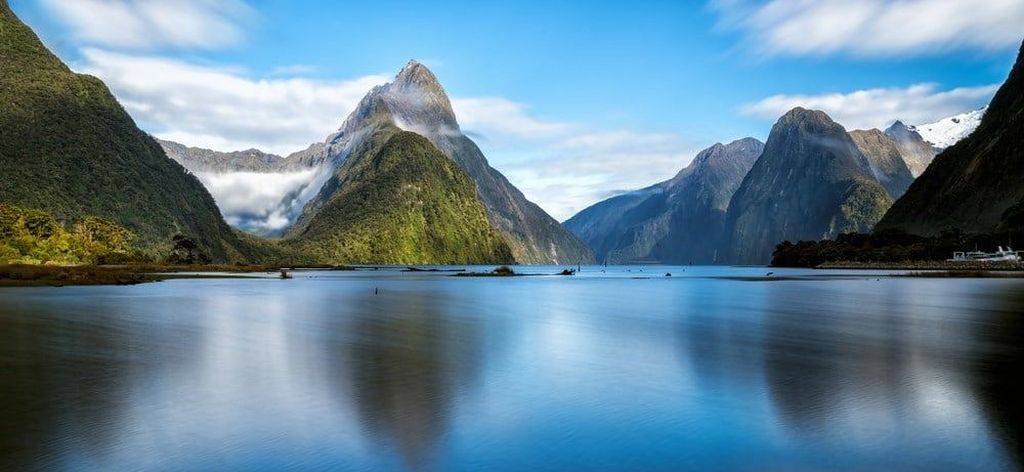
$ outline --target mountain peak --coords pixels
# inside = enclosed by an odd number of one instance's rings
[[[444,89],[434,74],[423,64],[415,60],[410,60],[399,72],[392,82],[374,87],[360,102],[356,109],[346,119],[336,133],[328,137],[327,141],[331,144],[343,139],[367,121],[380,117],[406,131],[412,131],[425,136],[441,135],[459,131],[459,127],[449,99]]]
[[[795,107],[789,111],[779,119],[779,123],[790,123],[794,124],[799,123],[817,123],[830,124],[835,122],[823,111],[806,109],[801,107]]]
[[[412,58],[401,70],[393,83],[395,86],[402,87],[415,86],[424,87],[429,86],[438,89],[443,90],[436,76],[424,65]]]

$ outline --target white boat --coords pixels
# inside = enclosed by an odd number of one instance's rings
[[[965,252],[955,252],[953,258],[946,260],[950,262],[967,262],[972,261],[995,262],[1021,262],[1020,252],[1014,251],[1008,246],[1005,250],[1001,245],[995,253],[988,253],[979,251]]]

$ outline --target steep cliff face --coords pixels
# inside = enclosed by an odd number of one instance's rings
[[[446,93],[434,75],[423,65],[412,61],[400,72],[394,82],[374,88],[361,102],[336,133],[328,138],[321,151],[326,155],[325,162],[339,165],[365,138],[384,126],[392,126],[424,136],[445,155],[456,163],[473,181],[478,195],[485,207],[490,221],[510,246],[516,261],[524,263],[572,263],[593,261],[593,256],[583,243],[536,205],[531,202],[499,172],[491,167],[477,145],[462,133]],[[329,182],[306,206],[299,221],[306,220],[322,206],[338,188]],[[293,228],[288,235],[293,235],[302,228]]]
[[[776,244],[784,240],[814,240],[833,237],[844,232],[865,232],[870,230],[893,201],[874,176],[868,160],[859,150],[844,128],[830,119],[825,113],[797,108],[784,115],[774,126],[760,157],[746,176],[730,202],[725,226],[728,242],[725,248],[732,263],[767,264]]]
[[[567,228],[586,242],[594,252],[599,262],[618,263],[636,262],[691,263],[705,264],[720,262],[718,251],[721,246],[726,211],[733,194],[763,149],[763,144],[752,138],[746,138],[727,144],[717,144],[699,153],[691,164],[669,180],[650,187],[614,197],[587,208],[564,223]]]
[[[900,151],[894,140],[878,129],[850,131],[850,135],[860,151],[867,158],[872,173],[878,181],[887,191],[892,199],[896,199],[903,195],[914,179],[902,156]]]
[[[922,137],[913,127],[909,127],[900,121],[895,121],[884,133],[894,141],[898,149],[913,177],[919,177],[933,160],[938,151],[931,144],[925,141]]]
[[[950,227],[969,232],[988,232],[996,228],[1002,221],[1007,210],[1024,200],[1024,186],[1020,177],[1024,174],[1024,45],[1006,81],[997,92],[975,131],[937,156],[928,168],[893,206],[878,225],[878,229],[895,228],[922,235],[932,235]]]
[[[172,236],[184,232],[199,244],[202,250],[216,261],[246,260],[248,249],[225,223],[208,191],[180,165],[168,159],[156,141],[139,129],[101,81],[94,77],[73,73],[41,43],[34,33],[16,17],[5,1],[0,4],[0,173],[0,201],[26,207],[47,210],[65,222],[75,222],[88,215],[108,218],[132,230],[137,236],[136,245],[155,256],[162,256],[170,250]]]

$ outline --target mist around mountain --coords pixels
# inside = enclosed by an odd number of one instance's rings
[[[894,140],[878,129],[870,130],[854,130],[849,133],[857,147],[867,159],[872,173],[878,181],[886,190],[891,198],[895,200],[904,194],[914,179],[898,146]]]
[[[88,218],[104,218],[131,231],[140,250],[155,255],[168,250],[172,236],[186,234],[215,261],[257,260],[281,249],[331,263],[443,263],[470,262],[573,263],[600,262],[697,263],[765,263],[778,241],[831,239],[840,233],[869,231],[885,215],[878,227],[929,235],[953,228],[977,233],[1024,225],[1024,192],[1013,178],[1020,175],[1022,86],[1019,61],[989,107],[914,127],[898,121],[885,130],[847,131],[822,112],[794,108],[775,124],[766,144],[748,138],[706,149],[672,179],[597,203],[560,225],[491,166],[475,143],[462,132],[443,87],[425,66],[412,60],[391,83],[373,88],[333,135],[285,158],[255,150],[221,152],[155,140],[140,130],[98,79],[74,73],[51,54],[2,2],[0,68],[0,130],[0,165],[5,171],[0,187],[0,202],[49,212],[67,228]],[[233,231],[227,224],[259,235],[282,238],[277,245]]]
[[[905,125],[902,121],[897,120],[884,131],[885,135],[892,139],[911,173],[914,178],[920,176],[933,160],[938,151],[934,146],[924,140],[914,127]]]
[[[256,149],[230,152],[223,152],[188,146],[165,140],[158,140],[168,157],[179,163],[199,179],[215,199],[226,220],[231,226],[256,235],[266,237],[280,237],[301,211],[302,205],[316,194],[319,189],[310,188],[314,183],[324,181],[316,178],[325,174],[324,163],[327,157],[322,143],[312,145],[308,148],[285,157],[266,153]]]
[[[172,237],[180,233],[193,238],[208,256],[217,261],[244,260],[251,257],[251,248],[237,237],[222,218],[214,200],[200,182],[180,165],[169,159],[155,140],[139,129],[102,82],[95,77],[74,73],[44,46],[33,32],[17,18],[5,0],[0,3],[0,167],[0,202],[52,213],[56,219],[70,226],[89,217],[102,217],[134,232],[134,242],[143,252],[157,257],[170,249]]]
[[[513,260],[511,249],[489,222],[483,204],[478,200],[473,182],[459,167],[422,136],[386,125],[376,129],[354,149],[328,184],[333,191],[326,193],[315,211],[304,215],[281,244],[297,253],[328,263],[433,264],[463,264],[508,263]]]
[[[397,76],[394,82],[373,88],[346,119],[340,128],[323,142],[286,157],[269,154],[254,149],[227,153],[191,147],[167,141],[161,143],[170,157],[185,166],[207,186],[232,225],[263,236],[290,238],[306,237],[311,221],[341,187],[341,182],[353,186],[354,176],[342,177],[339,173],[356,150],[365,150],[367,138],[391,127],[415,133],[424,137],[469,176],[486,211],[490,224],[497,229],[513,252],[515,261],[523,263],[576,263],[594,260],[585,245],[529,200],[499,172],[491,167],[477,145],[462,133],[446,93],[434,75],[423,65],[412,60]]]
[[[564,226],[585,241],[594,252],[598,262],[615,263],[631,263],[710,264],[722,262],[718,255],[721,246],[726,212],[731,197],[763,149],[763,143],[753,138],[746,138],[723,145],[719,143],[699,153],[692,163],[671,179],[646,188],[607,199],[582,211],[565,222]]]

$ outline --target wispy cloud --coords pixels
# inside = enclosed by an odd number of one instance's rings
[[[68,25],[77,39],[82,43],[122,49],[151,49],[163,47],[171,47],[197,49],[211,49],[237,44],[244,38],[244,29],[242,25],[254,16],[253,10],[242,0],[41,0],[42,4]]]
[[[373,86],[390,81],[391,75],[383,74],[333,82],[281,76],[254,78],[238,68],[201,65],[159,56],[123,54],[96,48],[85,48],[80,69],[103,79],[130,113],[148,131],[161,138],[188,145],[224,151],[254,148],[284,156],[321,140],[334,130]],[[637,188],[670,177],[689,162],[696,149],[695,145],[673,132],[630,129],[605,129],[585,123],[549,119],[535,115],[529,106],[503,97],[455,97],[452,101],[462,129],[476,139],[494,167],[505,173],[528,197],[560,220],[607,196],[608,188]],[[218,200],[237,207],[227,199],[228,189],[241,188],[247,196],[252,194],[247,185],[257,179],[205,181],[218,188]],[[261,204],[224,212],[228,214],[274,216]]]
[[[130,113],[152,133],[162,138],[194,146],[226,151],[255,147],[268,152],[286,155],[321,140],[337,127],[369,89],[388,80],[387,75],[372,75],[345,81],[321,81],[296,78],[257,79],[249,77],[237,70],[198,65],[163,57],[129,55],[90,48],[84,50],[83,70],[104,80]]]
[[[501,166],[501,170],[532,200],[540,205],[559,221],[563,221],[590,205],[620,192],[610,192],[609,188],[635,190],[669,178],[690,163],[701,147],[678,135],[661,133],[631,132],[611,132],[624,138],[617,146],[607,147],[600,145],[602,133],[581,136],[581,141],[594,142],[594,146],[582,146],[579,140],[574,145],[563,141],[550,146],[533,149],[534,158],[514,162]]]
[[[759,54],[802,56],[818,56],[841,54],[869,57],[886,57],[931,54],[952,50],[995,50],[1018,46],[1024,34],[1024,2],[1017,0],[990,0],[980,1],[946,0],[711,0],[711,8],[720,13],[722,27],[744,32],[752,49]]]
[[[902,88],[878,88],[842,93],[832,93],[817,95],[775,95],[744,106],[741,111],[747,115],[773,121],[790,109],[798,106],[825,111],[835,120],[849,129],[883,128],[898,119],[911,124],[925,123],[980,107],[988,103],[999,85],[954,88],[949,90],[940,90],[937,84],[925,83]]]
[[[501,97],[483,97],[481,98],[464,98],[454,99],[452,104],[461,127],[469,133],[486,136],[490,134],[505,135],[531,139],[549,138],[562,135],[572,130],[572,125],[561,122],[544,120],[531,115],[525,105]]]
[[[610,196],[607,189],[613,188],[636,189],[669,178],[690,162],[699,147],[676,132],[599,127],[588,123],[549,119],[536,116],[528,105],[500,97],[481,98],[454,98],[453,105],[463,131],[474,138],[487,155],[492,165],[502,172],[529,198],[558,220],[564,220],[590,205]]]

